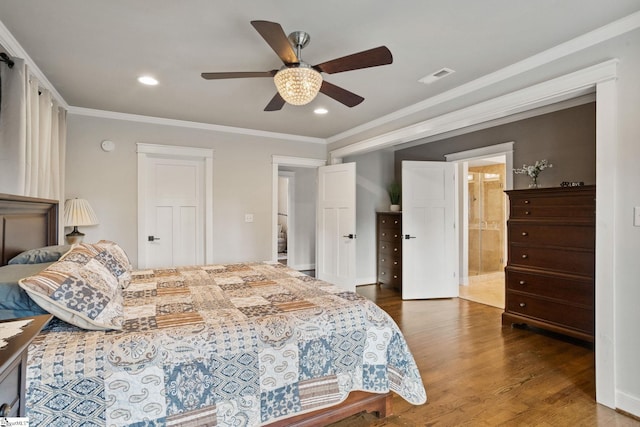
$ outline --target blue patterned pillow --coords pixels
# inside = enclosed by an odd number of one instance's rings
[[[103,264],[104,250],[90,244],[81,244],[74,247],[59,260],[38,274],[20,280],[19,285],[40,307],[64,321],[84,329],[97,330],[122,329],[123,321],[123,300],[118,278]]]

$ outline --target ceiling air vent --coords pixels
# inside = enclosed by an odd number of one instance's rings
[[[451,74],[455,72],[455,71],[449,68],[443,68],[439,70],[418,80],[420,83],[429,84],[430,84]]]

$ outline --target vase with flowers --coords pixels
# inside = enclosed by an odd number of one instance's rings
[[[523,168],[517,168],[512,171],[516,174],[526,174],[530,177],[532,181],[529,185],[529,188],[539,188],[538,178],[541,171],[554,166],[545,159],[541,160],[537,160],[534,165],[529,165],[523,164]]]

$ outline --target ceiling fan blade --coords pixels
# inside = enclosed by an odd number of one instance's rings
[[[392,54],[386,46],[381,46],[376,48],[371,49],[357,53],[332,60],[316,65],[313,68],[321,72],[332,74],[347,71],[390,64],[393,62]]]
[[[265,77],[274,77],[278,70],[270,70],[272,71],[256,72],[209,72],[201,73],[201,76],[205,79],[209,80],[214,79],[225,79],[242,78]]]
[[[273,22],[257,20],[251,22],[252,25],[275,52],[286,65],[293,64],[300,62],[290,42],[280,24]]]
[[[365,99],[360,96],[328,82],[324,80],[321,85],[320,92],[349,107],[353,107],[361,103]]]
[[[285,101],[282,97],[277,91],[276,94],[265,108],[264,111],[276,111],[281,110],[285,103]]]

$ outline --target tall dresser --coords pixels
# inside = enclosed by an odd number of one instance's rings
[[[377,212],[376,228],[377,244],[377,280],[379,284],[401,291],[402,287],[402,212]]]
[[[595,318],[594,314],[595,230],[595,185],[581,187],[549,188],[507,191],[510,204],[510,217],[508,221],[508,262],[505,268],[506,286],[505,311],[502,316],[503,324],[523,323],[593,342]]]

